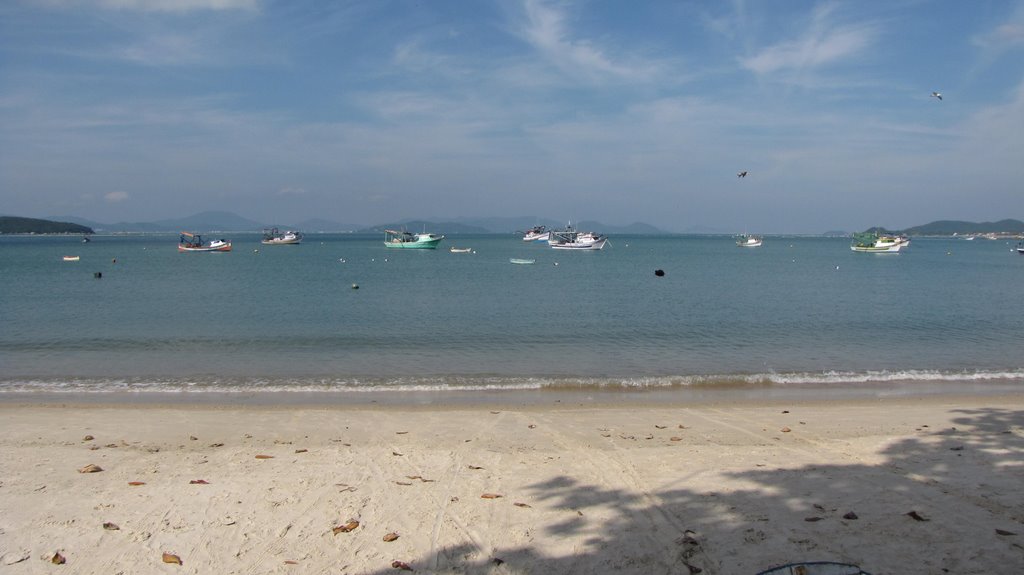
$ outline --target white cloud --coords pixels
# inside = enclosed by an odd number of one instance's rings
[[[607,77],[638,80],[655,78],[659,66],[646,62],[617,62],[608,57],[601,48],[588,40],[580,39],[573,39],[565,23],[565,16],[563,12],[542,0],[525,0],[524,6],[528,22],[523,32],[525,39],[542,53],[554,64],[567,72],[584,75],[596,79]]]
[[[84,4],[91,4],[104,9],[127,10],[146,12],[175,12],[180,13],[201,10],[219,11],[238,10],[257,10],[259,6],[259,0],[86,0],[85,2],[72,0],[49,0],[48,4],[60,6],[70,6]]]
[[[871,45],[877,35],[877,30],[875,26],[868,24],[841,26],[832,24],[833,5],[826,4],[819,7],[806,31],[798,38],[767,47],[752,57],[740,59],[741,65],[759,75],[764,75],[789,70],[800,72],[816,68],[846,59],[859,53]]]
[[[110,203],[117,203],[125,201],[129,199],[129,193],[122,191],[114,191],[108,193],[103,196],[105,200]]]
[[[143,42],[122,48],[116,55],[121,59],[145,65],[179,65],[197,63],[204,59],[203,50],[193,38],[179,35],[160,35],[146,38]]]
[[[1019,46],[1024,46],[1024,22],[1018,21],[1002,24],[986,34],[974,37],[973,40],[974,44],[986,49],[1003,50]]]

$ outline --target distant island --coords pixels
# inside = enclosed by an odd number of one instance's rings
[[[7,216],[0,216],[0,234],[94,234],[93,228],[74,223],[30,218]]]
[[[277,223],[262,223],[247,219],[230,212],[209,211],[182,218],[145,222],[125,222],[105,224],[71,216],[53,216],[48,219],[0,216],[0,234],[92,234],[98,231],[102,233],[164,233],[184,231],[213,232],[257,232],[269,228],[292,229],[310,233],[322,232],[341,233],[383,233],[383,229],[402,229],[415,232],[424,231],[449,235],[468,234],[516,234],[540,224],[556,230],[569,223],[529,216],[513,217],[462,217],[438,221],[416,220],[404,220],[369,226],[365,225],[345,224],[322,219],[314,219],[289,224]],[[864,231],[914,236],[976,236],[1015,237],[1024,235],[1024,220],[1004,219],[993,222],[974,222],[954,220],[942,220],[900,230],[873,227]],[[672,233],[641,222],[616,226],[594,221],[577,221],[571,223],[578,229],[617,235],[663,235]],[[719,235],[723,232],[704,227],[695,227],[685,230],[689,234],[710,234]],[[847,232],[830,231],[819,235],[830,237],[851,235]]]
[[[1000,221],[975,223],[971,222],[950,220],[938,221],[908,229],[904,232],[911,235],[970,235],[991,234],[1012,235],[1024,233],[1024,222],[1014,219],[1005,219]]]
[[[315,219],[298,222],[257,222],[230,212],[218,211],[208,211],[185,217],[147,222],[120,222],[111,224],[101,223],[70,215],[50,216],[50,220],[69,220],[104,233],[163,233],[185,231],[214,232],[257,232],[267,228],[291,229],[311,233],[320,232],[343,233],[383,233],[383,229],[401,229],[417,232],[425,230],[432,233],[449,234],[511,234],[542,225],[552,228],[562,228],[568,223],[531,216],[511,217],[461,217],[448,220],[405,220],[369,225],[346,224],[322,219]],[[597,231],[607,234],[617,234],[656,235],[670,233],[647,224],[638,222],[622,226],[617,226],[591,221],[573,221],[573,225],[579,229]]]
[[[973,222],[953,220],[942,220],[897,231],[876,227],[865,230],[869,232],[888,233],[900,233],[911,236],[942,236],[979,235],[1016,236],[1024,234],[1024,222],[1014,219],[1005,219],[994,222]]]

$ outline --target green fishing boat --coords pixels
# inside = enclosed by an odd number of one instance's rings
[[[391,248],[422,249],[435,249],[444,236],[435,234],[425,233],[416,234],[404,231],[385,230],[385,238],[384,242],[386,247]]]

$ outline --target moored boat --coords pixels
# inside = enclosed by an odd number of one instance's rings
[[[904,247],[909,244],[909,240],[902,236],[881,235],[873,232],[869,233],[856,234],[853,242],[850,247],[852,251],[870,253],[897,253]]]
[[[443,235],[424,233],[415,234],[405,231],[385,230],[385,238],[384,242],[386,247],[391,248],[422,249],[435,249],[440,241],[444,239]]]
[[[80,260],[80,256],[63,256],[62,259],[64,261],[78,261]]]
[[[453,246],[449,249],[450,253],[470,253],[472,252],[472,248],[458,248]]]
[[[570,225],[564,230],[551,230],[548,242],[549,246],[555,249],[588,251],[597,250],[601,250],[607,242],[607,237],[601,234],[590,232],[580,232],[576,230]]]
[[[260,244],[267,245],[297,245],[302,241],[303,235],[297,231],[286,231],[282,233],[276,228],[264,230],[264,234]]]
[[[187,232],[182,232],[179,239],[178,252],[226,252],[231,251],[232,245],[230,241],[222,239],[217,239],[204,243],[201,235]]]
[[[533,264],[537,261],[534,259],[510,258],[509,262],[513,264],[524,265],[528,265]]]
[[[524,232],[523,237],[523,241],[549,241],[550,233],[546,226],[538,225]]]
[[[758,236],[744,234],[739,236],[738,237],[736,243],[737,247],[761,247],[764,239]]]
[[[1017,253],[1020,254],[1024,255],[1024,241],[1020,241],[1022,242],[1019,242],[1016,248]]]

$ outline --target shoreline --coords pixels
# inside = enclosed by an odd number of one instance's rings
[[[428,408],[506,406],[535,407],[613,407],[621,405],[640,407],[674,406],[679,407],[721,404],[759,404],[764,403],[858,401],[870,402],[900,398],[1011,397],[1024,396],[1024,382],[1015,379],[996,381],[944,381],[865,382],[837,385],[807,384],[727,384],[650,387],[543,387],[539,388],[424,390],[420,389],[366,390],[346,388],[335,391],[262,391],[243,390],[234,392],[178,390],[154,391],[0,391],[0,406],[13,405],[179,406],[302,407],[360,408],[365,407],[424,407]]]
[[[1009,573],[1024,557],[1024,473],[1018,455],[1024,448],[1024,393],[974,394],[962,389],[960,394],[671,403],[568,404],[564,403],[401,404],[281,404],[0,402],[0,455],[7,464],[0,476],[0,565],[9,573],[37,573],[59,551],[74,572],[274,573],[333,572],[381,575],[400,572],[391,562],[402,561],[420,573],[658,573],[751,574],[784,563],[815,560],[856,563],[869,573]],[[163,552],[179,556],[183,565],[162,564]],[[88,463],[102,467],[101,473],[78,473]],[[352,520],[360,523],[349,532],[336,530]]]

